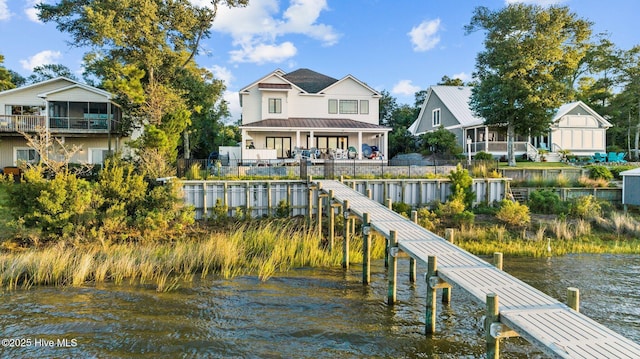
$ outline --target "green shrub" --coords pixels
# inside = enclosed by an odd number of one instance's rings
[[[618,166],[614,166],[610,167],[610,170],[615,179],[619,179],[618,180],[622,179],[620,175],[620,172],[631,170],[637,168],[637,166],[631,165],[616,165]]]
[[[517,227],[526,226],[530,223],[531,217],[530,219],[529,209],[527,206],[518,202],[506,200],[502,200],[501,203],[500,208],[496,214],[496,218],[507,224],[511,226]]]
[[[408,204],[403,202],[396,202],[392,203],[392,210],[408,218],[409,218],[411,213],[412,209],[411,205]]]
[[[475,194],[472,189],[473,179],[467,170],[462,168],[461,164],[457,164],[456,170],[450,172],[448,177],[451,182],[451,193],[449,197],[449,201],[459,200],[462,202],[465,208],[471,208],[474,200],[475,200]]]
[[[577,217],[584,219],[593,219],[601,217],[602,210],[601,205],[597,198],[592,195],[588,195],[579,197],[573,200],[570,206],[570,214]]]
[[[479,152],[478,151],[474,157],[475,160],[494,160],[493,155],[492,155],[489,153],[482,151]]]
[[[422,207],[417,210],[418,220],[418,224],[424,228],[431,231],[435,231],[436,227],[440,224],[440,220],[435,212],[431,211],[427,207]]]
[[[530,193],[529,198],[528,205],[530,210],[535,213],[548,214],[560,214],[566,212],[566,205],[561,200],[559,195],[553,191],[548,189],[543,189],[541,190],[537,190]]]
[[[608,181],[613,179],[613,175],[609,169],[608,167],[599,165],[592,165],[587,167],[589,170],[589,178],[594,179],[603,179]]]
[[[280,200],[277,206],[275,216],[278,218],[286,218],[290,216],[292,208],[290,204],[285,200]]]

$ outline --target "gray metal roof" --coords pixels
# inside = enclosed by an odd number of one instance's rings
[[[469,105],[469,101],[471,97],[471,91],[472,87],[466,86],[432,86],[431,88],[434,94],[442,101],[445,106],[464,127],[471,126],[480,125],[484,123],[483,119],[474,115]]]
[[[348,119],[307,118],[289,118],[287,119],[267,119],[240,126],[242,128],[262,127],[281,128],[293,128],[312,129],[316,128],[329,129],[375,129],[385,131],[389,131],[392,129],[387,127]]]

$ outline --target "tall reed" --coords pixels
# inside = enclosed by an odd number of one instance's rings
[[[201,239],[190,239],[169,243],[153,243],[137,244],[127,243],[106,245],[101,243],[79,247],[57,245],[42,249],[35,249],[14,253],[4,253],[0,255],[0,287],[11,290],[20,287],[27,288],[33,285],[62,285],[79,286],[110,281],[116,284],[128,283],[133,284],[154,285],[158,291],[174,290],[182,282],[191,281],[196,273],[204,277],[213,273],[226,278],[242,274],[256,274],[264,281],[276,273],[298,267],[327,267],[340,265],[342,257],[342,244],[340,238],[332,250],[327,249],[316,228],[305,229],[298,221],[290,219],[269,221],[250,222],[239,225],[227,233],[212,233]],[[356,237],[351,240],[350,257],[353,262],[362,261],[362,238]],[[384,252],[384,238],[377,236],[373,243],[372,258],[381,258]]]

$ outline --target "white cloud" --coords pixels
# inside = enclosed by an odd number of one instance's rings
[[[243,46],[241,50],[235,50],[230,52],[232,62],[246,62],[260,64],[272,62],[277,63],[283,62],[292,57],[297,53],[296,47],[290,42],[285,42],[279,45],[259,44],[255,46],[251,45]]]
[[[257,63],[282,62],[298,53],[295,46],[291,41],[277,42],[278,38],[293,34],[301,34],[320,41],[326,46],[331,46],[338,41],[339,36],[330,25],[316,23],[321,12],[328,9],[326,0],[290,0],[290,6],[280,15],[279,0],[252,0],[246,8],[229,8],[225,6],[219,7],[217,16],[212,25],[212,30],[229,34],[233,40],[233,45],[241,48],[230,52],[232,62],[253,62]]]
[[[13,14],[10,11],[7,4],[8,0],[0,0],[0,21],[9,20]]]
[[[453,74],[451,77],[454,79],[459,79],[463,81],[463,82],[467,82],[471,80],[472,78],[470,75],[464,72],[460,72],[462,73]]]
[[[400,80],[399,82],[394,85],[391,91],[392,94],[399,95],[414,95],[415,93],[416,92],[420,90],[420,87],[418,86],[413,85],[411,80]]]
[[[26,60],[20,60],[20,63],[24,69],[31,71],[36,67],[47,64],[56,64],[58,59],[62,58],[62,54],[58,51],[46,50],[38,53]]]
[[[239,119],[240,119],[242,111],[239,101],[239,96],[237,91],[224,91],[223,97],[228,104],[228,109],[230,113],[230,122],[234,122]]]
[[[209,69],[216,79],[220,79],[224,82],[226,87],[228,88],[232,86],[232,82],[234,79],[234,77],[230,70],[222,66],[216,65],[213,66],[213,67]]]
[[[439,18],[434,20],[425,20],[416,27],[413,27],[408,34],[413,45],[414,51],[423,52],[433,49],[440,41],[440,37],[438,33],[441,28],[440,24],[441,22]]]
[[[28,19],[32,21],[37,23],[41,23],[41,21],[39,20],[37,15],[38,13],[35,7],[38,3],[43,2],[44,1],[38,0],[27,0],[26,3],[26,7],[24,8],[24,12]]]
[[[519,3],[529,4],[543,6],[557,5],[562,3],[566,0],[505,0],[505,4],[507,5]]]

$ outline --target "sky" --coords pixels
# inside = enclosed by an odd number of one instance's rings
[[[484,33],[480,32],[466,34],[464,28],[469,22],[476,6],[485,6],[495,11],[510,3],[521,2],[546,6],[553,4],[567,6],[580,17],[593,22],[593,33],[606,32],[619,48],[628,49],[640,43],[640,33],[634,30],[640,20],[640,0],[488,0],[482,1],[460,0],[249,0],[248,7],[229,9],[221,6],[213,24],[211,36],[202,43],[202,52],[196,59],[199,66],[209,69],[226,84],[225,99],[230,103],[231,123],[240,118],[238,91],[277,69],[289,72],[303,67],[339,79],[350,74],[378,91],[387,91],[401,104],[414,105],[414,94],[438,83],[444,75],[467,82],[472,79],[476,56],[483,48]],[[0,0],[0,52],[5,58],[4,66],[27,78],[34,67],[46,64],[63,64],[82,78],[82,56],[88,49],[69,46],[70,36],[57,30],[55,24],[39,22],[34,5],[39,2],[56,3],[52,0]],[[205,6],[208,0],[191,0],[193,4]]]

